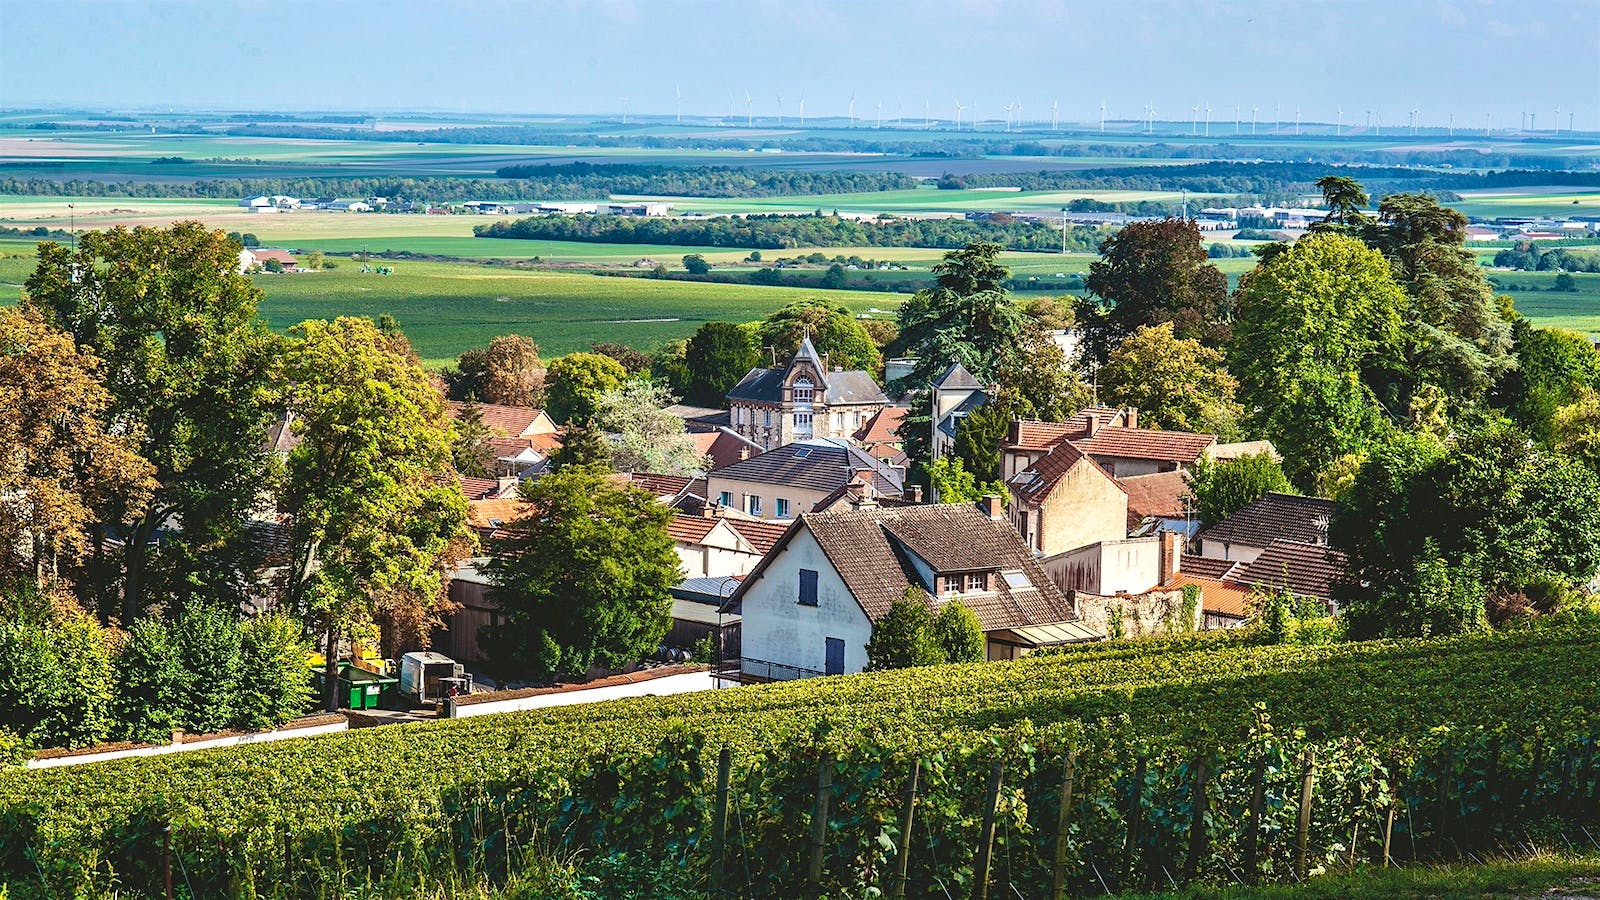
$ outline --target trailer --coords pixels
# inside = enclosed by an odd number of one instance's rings
[[[404,697],[418,704],[434,703],[451,693],[470,693],[472,684],[472,677],[464,673],[464,666],[443,655],[430,651],[406,653],[401,659],[399,670],[399,691]]]

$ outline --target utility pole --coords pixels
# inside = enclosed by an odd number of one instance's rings
[[[1067,255],[1068,223],[1067,217],[1068,211],[1066,207],[1062,207],[1062,254]]]

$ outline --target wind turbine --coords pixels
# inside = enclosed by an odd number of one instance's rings
[[[1301,134],[1300,128],[1301,122],[1301,111],[1299,106],[1297,103],[1295,111],[1295,135],[1298,136]]]
[[[1454,114],[1453,112],[1448,115],[1448,136],[1453,138],[1454,118]]]
[[[1375,136],[1381,136],[1382,122],[1382,118],[1381,107],[1378,107],[1375,112],[1374,132]]]
[[[1198,124],[1200,105],[1196,104],[1192,107],[1191,136],[1198,136]]]
[[[925,104],[924,127],[931,129],[933,120],[931,118],[931,101],[925,97]]]
[[[747,127],[753,126],[753,99],[749,91],[746,91],[747,113]]]
[[[805,123],[805,94],[803,90],[799,99],[799,116],[800,126],[804,129]]]
[[[853,126],[855,123],[854,109],[855,99],[855,92],[853,90],[849,100],[848,115],[849,123]]]
[[[1277,101],[1276,106],[1274,129],[1275,134],[1281,133],[1282,116],[1281,113],[1281,101]]]
[[[1059,103],[1058,99],[1052,101],[1052,131],[1059,131]]]
[[[1257,114],[1259,111],[1259,105],[1253,104],[1252,107],[1252,136],[1256,135],[1257,131]]]
[[[967,108],[961,104],[959,98],[955,98],[954,102],[956,111],[955,122],[955,130],[959,132],[962,112]]]
[[[1205,136],[1209,138],[1209,132],[1210,116],[1213,110],[1208,101],[1205,107]]]
[[[780,91],[777,95],[777,124],[781,126],[783,121],[783,95]]]
[[[1235,134],[1237,135],[1241,133],[1242,114],[1242,105],[1236,101],[1236,123]]]
[[[1101,133],[1105,133],[1106,110],[1107,106],[1106,102],[1103,98],[1100,105],[1100,122],[1099,129]]]
[[[1559,134],[1559,122],[1560,106],[1558,103],[1554,109],[1554,113],[1555,117],[1554,122],[1553,134]]]
[[[1492,130],[1492,113],[1486,113],[1485,116],[1486,121],[1485,132],[1485,137],[1489,136]]]
[[[1336,107],[1336,138],[1342,134],[1342,106]]]
[[[894,126],[898,128],[903,126],[904,116],[903,96],[897,96],[896,111],[896,116],[893,122]]]
[[[1528,131],[1531,133],[1537,132],[1536,121],[1537,112],[1529,111],[1529,122]]]
[[[880,99],[876,104],[877,117],[876,124],[876,128],[881,130],[882,124],[882,112],[883,104]]]
[[[1023,104],[1019,97],[1015,102],[1016,110],[1016,123],[1018,130],[1021,130],[1023,126]]]
[[[1005,127],[1005,131],[1008,132],[1011,130],[1011,116],[1012,112],[1015,108],[1015,104],[1009,103],[1001,107],[1006,111]]]
[[[1415,136],[1418,132],[1420,121],[1420,109],[1414,107],[1411,111],[1412,131],[1412,135]]]
[[[735,112],[735,94],[730,90],[728,94],[729,105],[726,120],[730,122],[734,120]]]
[[[676,99],[675,104],[675,124],[681,124],[681,102],[682,98],[681,89],[681,85],[675,85],[675,92]]]
[[[628,108],[629,98],[625,97],[620,97],[619,99],[622,109],[622,124],[628,124]]]

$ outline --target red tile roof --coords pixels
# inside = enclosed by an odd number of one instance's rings
[[[1114,426],[1106,426],[1088,436],[1072,439],[1073,444],[1090,455],[1191,464],[1198,460],[1208,448],[1216,443],[1216,435]]]
[[[1163,586],[1178,589],[1187,584],[1193,584],[1199,587],[1202,593],[1201,605],[1205,613],[1244,619],[1253,613],[1248,601],[1253,592],[1251,588],[1235,583],[1185,572],[1181,572],[1171,585]]]
[[[743,459],[765,452],[762,446],[746,439],[725,427],[718,427],[710,430],[699,432],[690,432],[698,453],[709,458],[712,471],[735,464]]]
[[[1066,438],[1082,434],[1085,430],[1081,421],[1065,423],[1053,423],[1034,420],[1021,420],[1016,423],[1017,437],[1007,445],[1017,449],[1034,450],[1048,450]]]
[[[688,543],[700,543],[716,526],[719,519],[701,516],[688,515],[680,513],[673,516],[668,522],[667,530],[673,540]]]
[[[1235,560],[1226,560],[1186,554],[1180,558],[1180,571],[1200,578],[1217,579],[1226,579],[1235,569],[1243,564]]]
[[[686,476],[633,472],[627,476],[632,485],[657,497],[675,497],[689,487],[693,479]]]
[[[1147,517],[1180,518],[1186,515],[1185,500],[1189,492],[1187,474],[1181,470],[1120,478],[1116,479],[1128,494],[1128,514],[1131,522],[1137,522]]]
[[[734,516],[727,516],[723,520],[759,553],[764,554],[770,551],[793,523],[741,518]]]
[[[892,406],[881,409],[868,420],[853,436],[856,441],[866,445],[898,443],[901,439],[900,430],[909,408]]]
[[[496,479],[488,479],[463,476],[458,476],[458,482],[463,492],[470,501],[497,497],[500,492],[500,482]]]
[[[1117,482],[1071,442],[1063,442],[1010,480],[1010,486],[1022,499],[1034,503],[1042,502],[1068,473],[1080,463],[1092,466],[1113,483]],[[1127,490],[1118,484],[1119,489]]]
[[[479,412],[482,423],[492,431],[508,437],[520,437],[531,428],[542,414],[542,410],[534,408],[479,403],[475,405]],[[463,410],[470,404],[459,401],[447,401],[447,412],[453,418],[460,419]]]

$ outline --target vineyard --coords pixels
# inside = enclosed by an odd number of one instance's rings
[[[170,866],[180,890],[196,896],[345,896],[446,870],[493,882],[515,865],[519,849],[542,839],[592,854],[659,860],[733,896],[859,895],[874,887],[907,896],[973,896],[987,883],[995,897],[1100,894],[1186,880],[1286,880],[1353,863],[1455,855],[1593,821],[1600,777],[1600,626],[1573,624],[1457,639],[1259,647],[1237,633],[1101,646],[1007,663],[914,670],[356,732],[304,741],[0,776],[0,868],[14,896],[159,896]]]

